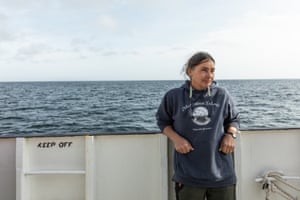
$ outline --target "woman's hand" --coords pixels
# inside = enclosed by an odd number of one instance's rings
[[[192,146],[187,140],[180,136],[178,136],[174,141],[173,139],[174,146],[176,151],[183,154],[186,154],[194,150],[194,148]]]
[[[235,139],[229,134],[225,134],[222,140],[219,150],[220,151],[226,154],[229,154],[234,152],[235,146]]]
[[[176,132],[174,130],[172,127],[173,126],[168,126],[164,128],[163,133],[173,142],[175,150],[180,153],[184,154],[189,153],[189,152],[194,150],[194,149],[188,140],[187,140],[181,136]]]

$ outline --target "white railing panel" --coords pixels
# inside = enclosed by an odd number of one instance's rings
[[[0,199],[7,200],[15,200],[16,198],[16,170],[15,172],[16,164],[15,158],[16,144],[16,139],[14,138],[9,138],[5,139],[1,139],[0,142]]]
[[[165,162],[167,162],[167,141],[164,135],[129,135],[127,136],[99,136],[95,138],[96,172],[96,199],[98,200],[102,199],[109,200],[121,199],[128,200],[167,200],[167,166]]]
[[[300,176],[300,158],[299,154],[300,150],[300,132],[299,128],[294,130],[272,130],[250,131],[243,131],[241,134],[241,148],[240,155],[237,159],[238,175],[239,199],[243,200],[264,199],[266,198],[266,194],[260,183],[256,182],[256,178],[262,176],[269,171],[279,171],[289,176]],[[272,194],[271,200],[283,199],[282,197],[276,194]],[[292,195],[300,197],[300,192],[292,191],[287,188],[287,189]],[[300,186],[299,180],[290,180],[290,182],[299,186]]]
[[[16,158],[17,164],[16,168],[17,176],[17,200],[67,200],[81,200],[85,199],[85,136],[79,136],[73,137],[41,137],[19,138],[17,140],[17,147]]]

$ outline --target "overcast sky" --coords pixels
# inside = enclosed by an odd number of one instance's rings
[[[0,81],[57,81],[122,80],[168,80],[183,79],[181,72],[182,67],[188,58],[197,51],[209,51],[216,59],[216,79],[249,79],[272,78],[300,78],[300,1],[296,0],[188,0],[25,0],[0,0]]]

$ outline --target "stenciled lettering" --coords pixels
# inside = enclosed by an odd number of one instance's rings
[[[54,142],[54,141],[52,142],[40,142],[37,144],[37,148],[55,148],[53,147],[62,148],[67,148],[71,147],[71,146],[73,142],[69,141]]]
[[[37,147],[42,148],[51,148],[55,146],[56,144],[56,142],[42,142],[38,143]]]
[[[60,148],[64,148],[69,147],[71,146],[72,142],[60,142],[59,145]]]

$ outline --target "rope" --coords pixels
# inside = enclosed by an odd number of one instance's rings
[[[272,172],[270,176],[269,174],[269,176],[274,178],[280,182],[297,191],[300,191],[300,188],[297,187],[289,183],[281,177],[282,175],[277,174],[279,173],[273,172]]]
[[[285,180],[282,178],[283,174],[279,172],[273,171],[266,173],[263,178],[262,185],[263,183],[263,190],[267,191],[266,192],[266,200],[271,200],[270,197],[272,193],[276,193],[288,200],[297,200],[297,197],[292,196],[291,194],[286,191],[277,184],[274,182],[276,181],[280,182],[285,185],[297,191],[300,191],[300,188],[297,187],[289,183]],[[271,179],[273,178],[274,180]]]
[[[272,183],[273,188],[272,189],[273,192],[276,193],[277,193],[288,200],[297,200],[297,197],[294,197],[290,194],[277,185],[278,184]],[[276,190],[277,188],[277,192]]]

